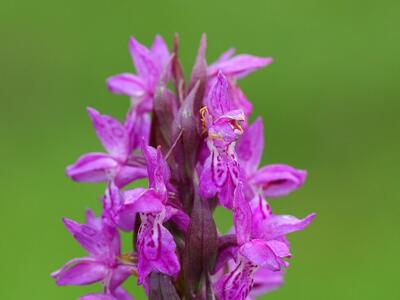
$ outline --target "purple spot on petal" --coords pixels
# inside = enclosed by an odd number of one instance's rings
[[[83,227],[82,225],[82,232],[90,236],[92,236],[96,235],[97,231],[92,228],[89,227],[84,225]]]
[[[120,138],[123,137],[124,133],[125,132],[121,129],[123,128],[115,127],[113,128],[112,129],[113,136],[114,134],[115,136]]]

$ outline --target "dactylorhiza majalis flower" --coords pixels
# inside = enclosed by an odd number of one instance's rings
[[[133,153],[136,146],[137,140],[147,137],[146,131],[142,129],[136,130],[135,126],[140,124],[133,124],[130,118],[123,124],[109,116],[101,114],[92,108],[88,108],[88,112],[94,126],[97,136],[108,153],[89,153],[82,156],[72,165],[67,168],[67,175],[72,179],[79,182],[107,182],[113,179],[119,186],[123,186],[137,179],[146,177],[146,169],[143,160],[140,156]]]
[[[72,259],[52,275],[58,285],[82,285],[101,283],[101,291],[78,298],[84,300],[126,300],[134,298],[121,286],[128,287],[130,277],[134,277],[150,299],[200,299],[243,300],[253,299],[282,286],[291,255],[287,234],[305,229],[314,219],[315,213],[301,219],[288,215],[273,214],[269,202],[290,193],[304,185],[307,172],[284,164],[273,164],[259,167],[264,147],[264,131],[260,116],[251,125],[249,121],[253,107],[238,84],[238,80],[272,63],[272,59],[244,54],[234,55],[234,49],[229,49],[210,65],[205,61],[206,39],[204,34],[199,49],[188,81],[186,81],[179,57],[179,38],[175,37],[171,53],[161,36],[157,36],[149,50],[134,38],[130,39],[129,48],[137,74],[125,73],[107,78],[108,89],[113,93],[128,96],[131,100],[123,123],[88,107],[88,112],[97,136],[106,152],[93,152],[83,155],[73,164],[67,167],[67,175],[76,182],[105,183],[105,193],[101,196],[102,212],[98,218],[89,209],[86,213],[86,224],[81,224],[64,217],[65,227],[88,253],[85,257]],[[234,227],[228,233],[221,233],[216,226],[213,213],[219,205],[232,213]],[[133,237],[127,251],[121,252],[120,234],[129,234]],[[137,179],[147,179],[148,187],[138,187]]]
[[[67,229],[84,249],[88,252],[89,256],[70,260],[59,270],[53,273],[51,277],[55,278],[58,285],[84,285],[102,281],[104,288],[104,293],[87,295],[80,299],[90,299],[91,296],[94,299],[103,299],[105,295],[111,299],[132,299],[119,285],[131,275],[137,273],[137,260],[133,254],[123,255],[121,253],[120,236],[118,231],[114,228],[108,226],[102,222],[101,218],[96,218],[89,209],[86,213],[86,224],[80,224],[72,220],[65,218],[64,223]]]

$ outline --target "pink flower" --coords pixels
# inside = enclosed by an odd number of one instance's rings
[[[80,300],[134,300],[121,286],[130,275],[137,275],[137,283],[143,287],[149,299],[165,299],[172,300],[217,298],[221,300],[251,300],[280,286],[291,255],[287,234],[307,228],[316,214],[311,214],[302,219],[287,215],[274,215],[265,198],[281,197],[303,186],[307,172],[282,164],[269,165],[259,168],[264,144],[263,126],[259,118],[249,127],[246,121],[252,110],[252,106],[236,82],[251,73],[270,64],[272,59],[243,54],[234,56],[234,50],[228,50],[214,63],[208,66],[206,60],[206,36],[203,34],[190,76],[185,76],[179,57],[179,37],[175,37],[171,56],[163,39],[157,35],[150,50],[131,37],[129,48],[137,74],[124,73],[108,78],[107,83],[110,92],[130,97],[131,105],[123,123],[107,115],[103,115],[91,108],[87,108],[96,133],[106,153],[89,153],[82,156],[72,165],[67,168],[67,175],[76,182],[107,182],[107,187],[103,197],[101,218],[96,218],[91,211],[87,212],[85,225],[64,218],[66,228],[89,254],[85,257],[72,259],[52,275],[58,285],[84,285],[98,282],[102,284],[102,292],[83,295]],[[214,216],[214,210],[219,204],[232,212],[234,228],[228,235],[219,235]],[[125,254],[121,254],[120,231],[131,235],[131,251]],[[148,180],[148,188],[140,187],[138,179]]]
[[[149,188],[141,196],[145,202],[149,202],[160,201],[162,208],[160,212],[156,212],[140,213],[141,225],[138,232],[137,242],[138,256],[139,260],[138,269],[139,276],[138,280],[139,284],[144,284],[147,288],[147,277],[153,272],[158,272],[172,276],[176,276],[180,270],[180,264],[176,252],[176,245],[172,235],[162,224],[169,219],[173,219],[185,231],[189,223],[189,218],[179,209],[168,206],[168,189],[170,177],[170,171],[168,166],[162,156],[160,149],[156,149],[150,146],[142,145],[142,151],[147,163],[148,176],[149,180]]]
[[[240,175],[239,165],[235,150],[236,141],[242,133],[242,129],[239,122],[246,120],[242,110],[231,110],[231,100],[229,94],[229,86],[225,76],[220,72],[217,80],[210,92],[208,103],[207,110],[203,110],[203,120],[207,134],[207,145],[210,153],[204,165],[200,178],[199,194],[206,199],[214,197],[217,193],[220,203],[227,208],[232,208],[232,197]]]
[[[228,80],[230,87],[230,92],[232,100],[232,107],[243,110],[246,116],[249,116],[252,111],[252,105],[238,86],[236,81],[259,69],[267,66],[272,63],[272,58],[268,57],[266,58],[258,57],[246,54],[242,54],[232,57],[235,53],[235,49],[231,48],[222,54],[217,61],[212,64],[208,67],[209,85],[210,88],[215,81],[219,72],[224,73]]]
[[[106,182],[112,180],[119,186],[123,186],[137,179],[145,177],[147,173],[142,158],[132,153],[137,144],[137,139],[142,138],[141,131],[134,127],[131,121],[123,124],[109,116],[101,114],[92,108],[88,108],[88,112],[91,119],[98,138],[108,153],[89,153],[82,156],[72,165],[67,167],[67,175],[75,181],[82,182]]]
[[[281,272],[282,268],[290,265],[284,260],[291,257],[289,249],[289,245],[285,237],[286,234],[303,229],[309,225],[316,214],[311,214],[302,220],[296,218],[291,216],[276,216],[272,215],[268,206],[263,199],[256,199],[249,204],[244,196],[242,183],[240,182],[235,191],[233,207],[235,231],[238,247],[235,247],[234,252],[236,251],[235,264],[228,273],[220,277],[215,284],[216,293],[221,300],[235,299],[242,300],[247,298],[253,286],[255,273],[259,268],[266,269],[273,272]],[[219,259],[230,259],[226,256]]]
[[[153,99],[155,91],[163,72],[170,72],[167,68],[170,57],[167,46],[162,37],[157,35],[154,40],[152,47],[148,49],[137,41],[135,38],[131,37],[129,44],[129,48],[137,73],[137,75],[129,73],[125,73],[113,76],[107,79],[107,85],[109,90],[114,93],[129,96],[132,102],[132,106],[140,113],[149,112],[152,110]]]
[[[84,249],[88,252],[89,256],[70,260],[59,270],[50,275],[56,280],[56,284],[61,286],[66,285],[85,285],[99,282],[103,283],[105,294],[110,296],[124,293],[119,287],[130,275],[137,272],[136,260],[133,255],[121,255],[120,242],[119,233],[114,229],[107,226],[102,223],[100,218],[96,218],[89,209],[86,213],[86,224],[80,224],[65,217],[64,222],[67,229]],[[115,297],[115,299],[122,300],[130,298]],[[108,299],[103,297],[97,299]]]

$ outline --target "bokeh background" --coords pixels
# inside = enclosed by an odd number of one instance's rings
[[[302,217],[313,210],[319,214],[310,228],[291,237],[294,256],[283,288],[262,299],[400,299],[399,271],[400,233],[399,219],[400,87],[400,2],[396,0],[347,0],[325,1],[316,0],[190,1],[179,0],[147,1],[120,0],[110,1],[54,1],[46,0],[30,1],[0,0],[0,155],[1,159],[0,220],[0,299],[72,299],[100,287],[56,287],[48,275],[70,258],[83,255],[83,251],[62,226],[61,219],[64,215],[82,222],[85,208],[92,207],[99,211],[98,199],[105,187],[101,185],[78,185],[65,178],[64,168],[84,152],[101,150],[84,107],[91,106],[122,119],[128,106],[128,99],[108,93],[105,87],[106,76],[133,69],[127,46],[130,34],[148,45],[157,32],[171,42],[175,31],[181,35],[181,58],[188,72],[191,67],[202,31],[208,34],[208,62],[212,61],[228,47],[235,46],[238,52],[274,57],[274,64],[246,78],[241,84],[246,94],[254,102],[255,112],[264,118],[266,130],[266,148],[263,162],[284,162],[309,171],[308,181],[304,188],[287,197],[272,202],[273,209]],[[125,284],[141,300],[145,296],[133,278]],[[218,212],[218,222],[224,230],[232,223],[225,213]]]

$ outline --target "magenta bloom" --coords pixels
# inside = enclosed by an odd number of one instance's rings
[[[160,212],[163,208],[163,204],[156,198],[150,198],[145,196],[147,190],[143,188],[138,188],[130,190],[122,191],[117,187],[113,181],[111,181],[108,186],[103,199],[103,213],[102,217],[104,222],[105,223],[112,227],[120,229],[127,232],[133,231],[136,223],[136,217],[138,213],[147,213]]]
[[[155,271],[175,277],[180,269],[180,264],[176,252],[176,246],[172,235],[163,225],[171,216],[171,210],[167,208],[168,200],[168,188],[170,176],[170,171],[168,165],[162,157],[160,149],[155,149],[149,146],[142,146],[143,156],[146,157],[149,182],[149,189],[144,192],[141,197],[147,202],[158,201],[162,207],[162,211],[151,213],[140,213],[141,225],[139,229],[137,243],[139,262],[138,268],[139,274],[139,283],[147,285],[146,281],[149,274]],[[183,213],[177,215],[184,219],[186,218],[182,223],[188,224],[188,217]]]
[[[231,299],[246,299],[252,289],[254,281],[254,275],[259,267],[274,272],[280,272],[282,268],[290,265],[284,260],[291,257],[288,243],[284,235],[295,231],[302,230],[310,224],[316,214],[311,214],[302,220],[296,218],[291,216],[284,216],[272,215],[268,206],[263,199],[256,198],[249,204],[244,196],[242,183],[239,183],[235,191],[234,202],[234,221],[238,247],[236,250],[237,254],[235,267],[228,273],[222,276],[215,284],[216,292],[220,300]]]
[[[237,266],[236,261],[237,261],[236,257],[237,249],[230,249],[229,251],[236,254],[227,261],[227,263],[225,267],[229,275],[236,276],[237,279],[235,287],[239,286],[236,284],[240,282],[239,278],[244,276],[251,276],[253,281],[250,292],[246,298],[243,299],[250,300],[257,299],[257,297],[265,294],[275,290],[282,286],[284,282],[284,271],[272,271],[267,267],[253,267],[255,268],[250,275],[249,270],[245,270]],[[220,270],[214,277],[214,281],[217,282],[223,275],[224,270]],[[230,282],[226,282],[225,289],[225,299],[230,292],[227,288]],[[244,294],[240,296],[235,294],[233,291],[231,298],[235,296],[238,300],[245,296]],[[240,268],[243,272],[242,273],[238,272]],[[224,282],[221,280],[220,284]],[[223,293],[221,289],[221,294]]]
[[[229,92],[229,86],[225,76],[219,72],[218,79],[210,91],[208,102],[207,110],[203,116],[208,135],[207,144],[210,153],[205,163],[200,179],[200,188],[199,192],[202,197],[206,199],[210,198],[218,194],[219,201],[224,206],[228,208],[232,208],[232,201],[233,193],[238,181],[240,172],[239,165],[235,149],[236,142],[242,133],[242,129],[239,122],[246,120],[243,111],[239,110],[231,110],[231,98]]]
[[[138,138],[142,137],[139,130],[132,128],[131,123],[123,124],[109,116],[101,114],[92,108],[88,108],[88,112],[93,124],[98,138],[108,153],[89,153],[82,156],[78,159],[76,163],[67,168],[67,175],[75,181],[82,182],[106,182],[113,179],[118,186],[123,186],[137,179],[145,177],[147,173],[143,163],[143,159],[136,155],[132,154]]]
[[[288,247],[284,242],[277,240],[266,240],[253,237],[252,232],[252,212],[249,204],[245,198],[242,189],[243,189],[241,182],[235,190],[234,201],[234,221],[238,247],[235,267],[228,273],[222,276],[215,284],[215,288],[218,299],[224,300],[231,299],[246,299],[250,292],[254,281],[253,277],[258,267],[265,267],[272,271],[280,271],[282,267],[287,267],[288,265],[284,258],[289,258],[291,255]]]
[[[274,198],[286,195],[303,185],[307,175],[307,172],[303,170],[298,170],[288,165],[280,164],[267,165],[257,170],[262,156],[264,145],[264,132],[261,118],[258,118],[253,124],[246,129],[237,145],[237,154],[239,158],[240,164],[246,177],[247,188],[246,191],[250,200],[255,194],[260,194],[264,197],[269,198]]]
[[[137,74],[125,73],[110,77],[107,81],[107,85],[110,91],[114,93],[129,96],[131,99],[132,105],[139,113],[150,112],[152,109],[152,102],[156,88],[163,72],[169,72],[164,68],[166,68],[170,58],[169,52],[166,44],[161,36],[157,35],[154,40],[152,47],[148,49],[131,36],[129,43],[129,48]]]
[[[89,256],[86,257],[73,259],[65,264],[62,268],[52,274],[52,277],[56,279],[57,285],[85,285],[97,282],[102,282],[104,289],[104,295],[91,299],[109,299],[103,297],[114,297],[119,300],[131,298],[116,296],[126,293],[119,287],[131,274],[136,272],[137,268],[132,257],[121,256],[119,233],[115,230],[106,226],[102,223],[100,218],[96,218],[89,209],[86,214],[86,224],[80,224],[65,217],[64,222],[67,229],[84,249],[88,252]]]
[[[276,215],[272,214],[268,204],[259,196],[253,199],[250,203],[252,214],[252,235],[254,238],[258,238],[266,240],[279,239],[285,236],[286,234],[305,229],[311,222],[315,218],[315,213],[310,214],[303,219],[298,219],[295,217],[288,215]]]
[[[101,218],[96,218],[89,209],[84,225],[64,218],[66,228],[89,254],[85,257],[72,259],[52,275],[58,285],[84,285],[99,282],[103,287],[101,291],[83,296],[80,300],[134,300],[121,286],[129,276],[136,276],[138,286],[142,286],[149,299],[187,300],[206,299],[231,300],[251,300],[282,285],[291,254],[287,234],[305,229],[312,221],[316,214],[310,214],[302,219],[287,215],[274,215],[266,199],[283,196],[303,186],[307,172],[282,164],[269,165],[259,168],[264,144],[263,124],[260,117],[250,126],[247,122],[253,107],[238,85],[238,80],[271,63],[272,59],[243,54],[234,56],[234,50],[230,49],[211,65],[207,65],[206,56],[207,40],[203,34],[190,76],[185,76],[179,56],[179,37],[175,37],[171,55],[162,37],[157,36],[149,50],[131,37],[129,48],[137,74],[125,73],[108,78],[107,85],[111,92],[130,97],[131,101],[124,123],[91,108],[87,109],[96,133],[107,153],[89,153],[82,156],[72,165],[67,168],[67,175],[76,182],[104,182],[106,186],[104,195],[100,197],[102,208]],[[227,234],[221,234],[216,225],[214,210],[220,205],[232,213],[234,228]],[[127,245],[129,249],[126,254],[121,253],[120,232],[131,235]],[[149,183],[145,188],[138,179],[143,179]]]
[[[248,100],[240,88],[236,84],[237,79],[241,79],[251,73],[272,63],[272,58],[267,57],[267,58],[258,57],[246,54],[243,54],[232,57],[235,53],[235,49],[231,48],[220,56],[218,60],[209,66],[207,73],[210,79],[210,87],[215,81],[219,72],[224,73],[228,80],[230,88],[230,95],[232,99],[232,106],[236,109],[242,109],[247,117],[252,111],[252,104]]]
[[[133,231],[137,213],[140,213],[141,223],[139,230],[137,243],[139,263],[138,267],[139,283],[146,284],[147,277],[152,271],[156,271],[173,276],[177,274],[180,268],[179,261],[176,254],[176,246],[171,234],[162,224],[171,219],[181,230],[186,231],[189,223],[189,218],[181,209],[171,206],[168,200],[168,189],[170,174],[169,167],[163,159],[160,150],[147,146],[143,145],[142,150],[147,163],[148,176],[149,180],[149,189],[138,188],[121,192],[118,188],[112,181],[109,185],[104,198],[103,220],[111,226],[118,227],[126,231]]]

